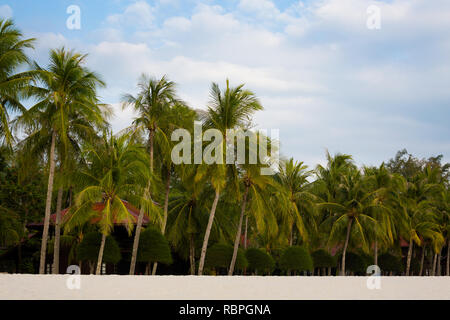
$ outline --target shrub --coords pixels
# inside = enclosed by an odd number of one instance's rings
[[[314,251],[311,255],[313,262],[315,268],[319,268],[336,267],[337,263],[336,259],[324,249],[321,249]]]
[[[172,263],[172,259],[170,247],[168,242],[159,230],[153,227],[147,227],[140,235],[138,251],[137,260],[140,262],[159,262],[168,265]]]
[[[230,265],[233,253],[233,247],[230,245],[217,243],[211,246],[208,250],[206,256],[205,266],[209,268],[224,268],[228,269]],[[243,249],[239,248],[237,255],[235,267],[236,270],[242,270],[248,266],[248,262],[245,255]]]
[[[305,248],[298,246],[293,246],[286,248],[281,256],[279,264],[281,269],[287,271],[287,270],[298,271],[313,271],[313,262],[311,257],[309,253]]]
[[[77,248],[77,259],[83,261],[96,262],[98,258],[102,235],[98,232],[91,232],[84,235],[83,239]],[[115,239],[111,236],[107,236],[102,261],[106,263],[118,263],[121,259],[121,252],[119,247]]]
[[[400,273],[404,271],[403,265],[401,259],[391,254],[387,253],[383,254],[378,257],[378,264],[382,272],[384,271],[389,272],[395,272]]]
[[[254,248],[249,248],[245,253],[246,258],[248,262],[248,267],[253,270],[258,271],[267,272],[269,273],[273,271],[275,264],[275,263],[272,257],[266,252],[260,249]]]
[[[361,274],[366,274],[367,268],[370,264],[369,265],[367,260],[368,260],[365,256],[355,253],[351,252],[347,252],[346,255],[346,265],[345,270],[348,271]],[[342,254],[340,254],[338,258],[340,262],[341,260],[342,262]]]

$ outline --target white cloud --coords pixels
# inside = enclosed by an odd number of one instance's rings
[[[266,110],[256,115],[255,122],[262,128],[279,128],[282,140],[282,152],[312,165],[322,158],[326,149],[354,154],[358,162],[374,164],[393,156],[398,149],[407,147],[423,156],[440,153],[450,154],[448,139],[435,137],[448,137],[450,133],[445,121],[448,111],[439,110],[450,98],[450,1],[436,0],[437,4],[415,0],[394,0],[389,3],[365,0],[324,0],[307,4],[301,1],[282,12],[269,0],[258,1],[242,0],[235,9],[228,10],[216,5],[198,4],[188,16],[166,16],[156,23],[157,7],[153,8],[143,1],[131,5],[122,13],[108,18],[101,42],[88,46],[78,45],[83,52],[89,52],[89,66],[102,74],[109,87],[101,93],[107,103],[115,103],[116,115],[113,125],[115,130],[122,129],[131,123],[132,115],[118,109],[117,101],[122,93],[135,93],[138,76],[143,72],[159,77],[166,74],[179,85],[179,95],[193,107],[204,108],[209,99],[208,95],[211,82],[216,81],[223,87],[226,77],[230,78],[232,85],[243,83],[260,97]],[[366,7],[374,3],[381,8],[382,30],[372,31],[366,28]],[[67,42],[58,35],[49,35],[44,38],[44,46]],[[146,20],[138,20],[138,16],[147,10]]]
[[[137,1],[127,7],[123,13],[111,15],[107,17],[107,22],[117,28],[123,27],[123,25],[130,26],[147,29],[152,28],[153,24],[154,16],[154,9],[145,1]]]
[[[12,18],[13,16],[13,11],[11,7],[7,5],[1,5],[0,8],[0,17],[5,19]]]

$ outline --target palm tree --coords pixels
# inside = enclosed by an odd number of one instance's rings
[[[181,102],[177,102],[170,105],[163,118],[160,119],[159,126],[160,130],[157,131],[155,135],[156,149],[159,156],[158,158],[161,180],[164,181],[164,195],[163,218],[160,224],[161,233],[165,235],[167,226],[169,203],[169,199],[172,179],[177,178],[176,173],[181,170],[175,170],[175,166],[172,161],[171,152],[174,148],[175,142],[171,140],[172,133],[177,129],[183,128],[193,133],[193,128],[194,122],[197,116],[196,112]],[[153,263],[152,275],[156,274],[158,262]],[[182,170],[183,166],[179,164],[178,169]]]
[[[143,149],[130,143],[128,134],[117,138],[110,134],[105,134],[101,143],[86,147],[84,152],[88,167],[78,173],[78,184],[84,187],[76,196],[75,204],[70,213],[64,230],[69,233],[71,229],[96,219],[102,234],[102,239],[97,261],[96,274],[100,274],[104,247],[106,238],[113,228],[115,222],[124,222],[130,235],[134,223],[133,218],[126,207],[122,199],[127,198],[132,203],[143,203],[142,192],[149,178],[148,167],[148,159]],[[100,212],[94,209],[99,202],[103,205]],[[140,205],[150,207],[153,204],[145,203]]]
[[[22,34],[14,25],[13,20],[9,20],[0,19],[0,133],[3,137],[7,145],[11,146],[13,141],[13,137],[9,128],[9,117],[8,110],[15,112],[23,112],[27,109],[19,102],[19,94],[29,83],[31,79],[31,72],[16,73],[18,67],[29,61],[24,51],[28,48],[33,48],[33,43],[36,39],[24,39]]]
[[[395,188],[395,178],[387,169],[383,163],[380,167],[364,167],[364,182],[368,198],[369,196],[373,203],[371,215],[377,222],[377,223],[373,231],[374,245],[374,264],[378,266],[378,253],[380,242],[384,243],[387,248],[392,245],[397,235],[395,227],[397,218],[395,210],[391,210],[392,198],[395,197],[393,189]]]
[[[306,244],[309,239],[307,224],[308,220],[311,233],[317,229],[314,218],[314,206],[315,196],[310,192],[308,178],[311,174],[311,171],[307,171],[307,166],[302,162],[297,162],[292,158],[286,161],[282,161],[279,166],[279,173],[275,176],[275,180],[280,184],[281,188],[277,195],[279,199],[277,203],[283,220],[285,221],[284,225],[288,228],[287,231],[289,239],[289,245],[293,246],[294,228],[295,224],[300,236]]]
[[[241,179],[244,189],[241,205],[241,211],[238,224],[234,245],[232,258],[227,275],[233,275],[241,238],[243,220],[247,204],[251,207],[251,212],[257,222],[257,226],[261,229],[264,229],[267,224],[271,228],[276,227],[276,220],[268,209],[269,206],[266,200],[268,197],[270,188],[276,186],[276,183],[272,176],[261,175],[261,165],[253,164],[245,164],[241,166],[244,171]],[[274,234],[277,230],[271,230]]]
[[[243,89],[243,84],[233,88],[230,88],[228,79],[226,88],[223,93],[216,82],[212,84],[211,93],[211,100],[206,113],[203,118],[203,123],[206,128],[213,128],[219,130],[222,134],[222,140],[221,147],[224,148],[227,142],[226,129],[243,128],[248,128],[250,118],[256,111],[264,109],[252,91]],[[198,275],[202,275],[210,233],[214,220],[215,213],[221,192],[225,185],[226,173],[227,169],[223,164],[223,153],[218,157],[222,157],[222,164],[218,163],[211,165],[202,164],[199,168],[197,183],[206,176],[208,176],[212,187],[215,191],[215,197],[210,211],[208,223],[205,231],[199,264]],[[233,171],[233,167],[228,169]]]
[[[179,180],[176,182],[175,189],[172,193],[170,203],[171,207],[169,212],[168,231],[168,238],[174,247],[180,252],[184,248],[188,247],[190,267],[190,274],[195,275],[196,264],[195,260],[196,252],[195,236],[199,233],[200,229],[203,224],[203,218],[208,213],[208,209],[205,204],[208,197],[208,193],[203,184],[195,183],[196,169],[196,165],[186,165],[179,171]]]
[[[149,165],[151,174],[153,174],[154,164],[154,147],[155,133],[160,132],[164,137],[165,135],[161,128],[161,124],[163,123],[172,104],[179,102],[175,93],[175,83],[168,80],[165,75],[159,80],[143,74],[138,83],[139,92],[136,98],[130,94],[125,94],[122,98],[122,107],[125,108],[131,105],[135,111],[140,115],[133,121],[134,128],[137,133],[148,132],[148,138],[147,142],[150,156],[150,163]],[[134,274],[141,231],[144,211],[140,209],[140,214],[137,222],[130,266],[130,275]],[[145,192],[144,198],[151,198],[150,183]]]
[[[342,235],[345,235],[342,254],[341,267],[341,275],[345,275],[345,270],[346,254],[352,234],[364,251],[368,251],[367,231],[375,228],[377,224],[376,220],[369,216],[368,212],[373,206],[363,187],[361,172],[351,163],[351,156],[337,154],[333,159],[328,153],[328,163],[327,168],[319,166],[317,170],[322,190],[322,199],[329,199],[328,201],[320,202],[318,207],[327,210],[328,215],[322,223],[322,228],[330,228],[330,233],[328,243],[329,246],[340,241]]]
[[[404,238],[409,240],[409,244],[406,263],[406,276],[410,275],[410,270],[412,254],[414,243],[420,246],[425,238],[430,239],[435,253],[437,254],[444,241],[437,222],[437,214],[435,208],[435,204],[432,198],[439,186],[428,181],[423,174],[418,174],[412,178],[410,182],[403,178],[402,185],[399,185],[399,192],[396,198],[395,203],[397,210],[402,213],[402,218],[399,222],[400,233]]]
[[[64,155],[68,155],[69,144],[71,144],[70,131],[73,127],[76,135],[85,129],[85,125],[94,123],[99,126],[105,126],[105,118],[109,112],[106,106],[99,104],[96,91],[98,86],[105,86],[98,75],[83,66],[87,56],[62,49],[50,50],[50,63],[47,69],[41,68],[38,64],[34,63],[35,72],[34,77],[41,87],[31,86],[27,89],[27,96],[33,97],[40,100],[23,115],[18,123],[31,128],[32,132],[25,140],[37,151],[42,152],[49,141],[50,147],[48,152],[49,174],[46,204],[39,271],[42,275],[45,271],[45,259],[52,199],[54,177],[55,173],[56,147],[65,149]],[[85,137],[87,133],[82,133],[80,137]],[[59,160],[64,163],[64,158]]]

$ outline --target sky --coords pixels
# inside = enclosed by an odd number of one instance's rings
[[[157,77],[165,75],[176,82],[179,96],[193,108],[205,109],[208,103],[211,83],[216,82],[223,88],[228,77],[232,86],[243,84],[257,95],[266,110],[256,113],[254,121],[258,129],[280,129],[281,154],[312,166],[325,162],[325,152],[351,154],[358,165],[378,165],[394,156],[397,151],[404,148],[420,158],[443,154],[447,163],[450,158],[450,0],[393,0],[377,1],[355,0],[306,0],[302,1],[240,0],[215,1],[211,0],[69,0],[0,0],[0,17],[13,18],[26,37],[37,37],[35,50],[28,52],[31,58],[44,66],[48,63],[49,49],[63,47],[88,54],[87,66],[101,75],[107,86],[99,92],[103,102],[113,105],[115,114],[111,121],[115,133],[130,125],[135,115],[130,110],[121,110],[120,99],[125,92],[135,94],[137,81],[142,73]],[[67,28],[67,21],[73,14],[66,11],[71,4],[80,7],[80,29]]]

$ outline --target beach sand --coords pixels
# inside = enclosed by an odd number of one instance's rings
[[[450,300],[450,277],[336,277],[274,276],[270,277],[248,276],[244,277],[238,276],[229,277],[225,276],[135,276],[106,275],[102,276],[86,275],[79,276],[62,275],[0,274],[0,299],[105,299],[162,300],[166,299],[183,300],[305,300],[340,299],[365,300],[380,299],[441,299]],[[379,280],[380,286],[378,290],[375,282]]]

